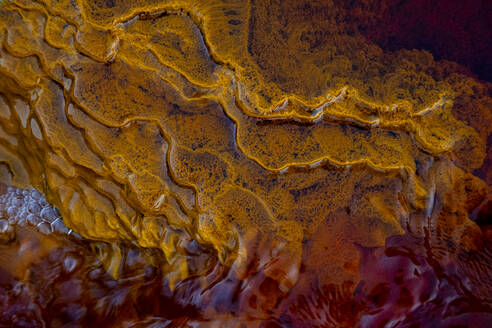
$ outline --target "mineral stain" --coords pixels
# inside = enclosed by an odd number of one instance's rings
[[[437,60],[427,51],[404,49],[409,42],[392,46],[385,43],[399,28],[385,34],[380,18],[399,11],[392,2],[370,1],[358,4],[324,1],[84,1],[18,0],[0,3],[0,243],[0,325],[30,327],[92,326],[97,325],[135,327],[157,326],[380,327],[486,325],[492,317],[491,143],[492,121],[491,84],[476,79],[460,64]]]

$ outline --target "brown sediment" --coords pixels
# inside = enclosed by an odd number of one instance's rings
[[[84,294],[72,302],[84,307],[81,323],[134,321],[136,326],[160,320],[196,320],[214,325],[224,320],[250,321],[252,326],[271,320],[271,324],[297,326],[306,321],[349,326],[365,322],[368,309],[382,305],[368,304],[368,285],[377,283],[366,261],[370,253],[376,266],[385,259],[380,250],[398,238],[419,248],[415,253],[425,259],[419,262],[437,280],[456,275],[470,278],[469,284],[451,292],[477,295],[478,313],[490,310],[487,281],[490,277],[490,232],[469,219],[490,214],[490,136],[492,128],[490,85],[463,74],[456,64],[435,61],[429,53],[413,50],[386,52],[359,33],[357,22],[344,21],[351,9],[331,3],[215,1],[5,1],[0,7],[0,176],[3,182],[22,188],[35,187],[59,210],[67,227],[97,247],[96,253],[81,241],[64,236],[39,237],[31,228],[21,228],[20,240],[57,239],[56,252],[83,252],[84,270],[100,265],[111,274],[102,279],[130,293],[121,296],[122,304],[108,304],[110,313],[91,312],[94,300]],[[144,275],[124,281],[126,253],[143,253],[142,262],[159,272],[159,278],[149,278],[149,289],[168,288],[165,295],[136,291],[147,283]],[[162,308],[134,309],[124,318],[113,317],[138,301],[180,305],[176,318]],[[43,252],[39,260],[46,268],[33,265],[33,272],[51,271],[63,257],[50,260]],[[429,249],[449,255],[445,263],[422,250]],[[82,291],[95,288],[79,276]],[[456,245],[453,251],[440,249],[440,243]],[[441,268],[449,264],[459,267],[450,273]],[[415,311],[412,300],[401,311]],[[362,300],[352,296],[359,290]],[[44,305],[38,311],[52,311]],[[46,321],[51,315],[36,317]],[[28,297],[36,297],[36,288]]]

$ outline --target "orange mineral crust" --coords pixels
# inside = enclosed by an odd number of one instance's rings
[[[29,327],[336,327],[486,327],[492,317],[492,84],[474,78],[467,68],[450,61],[436,60],[428,51],[397,48],[382,43],[384,30],[378,20],[397,10],[392,2],[371,0],[355,4],[341,1],[75,0],[0,0],[0,326]]]

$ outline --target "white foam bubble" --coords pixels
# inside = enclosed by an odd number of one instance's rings
[[[19,189],[12,186],[8,186],[5,193],[0,195],[0,220],[2,224],[14,227],[15,225],[22,226],[29,225],[37,228],[43,233],[47,234],[52,233],[69,234],[76,237],[79,236],[66,227],[58,210],[47,202],[44,196],[38,191],[34,189],[27,190],[23,189]]]

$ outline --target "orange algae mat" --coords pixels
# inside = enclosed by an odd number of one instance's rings
[[[16,0],[0,2],[0,327],[302,327],[485,327],[492,319],[492,137],[492,84],[472,77],[464,67],[421,50],[386,50],[365,35],[361,24],[386,16],[376,14],[388,2],[370,1],[351,5],[328,1],[163,1]]]

